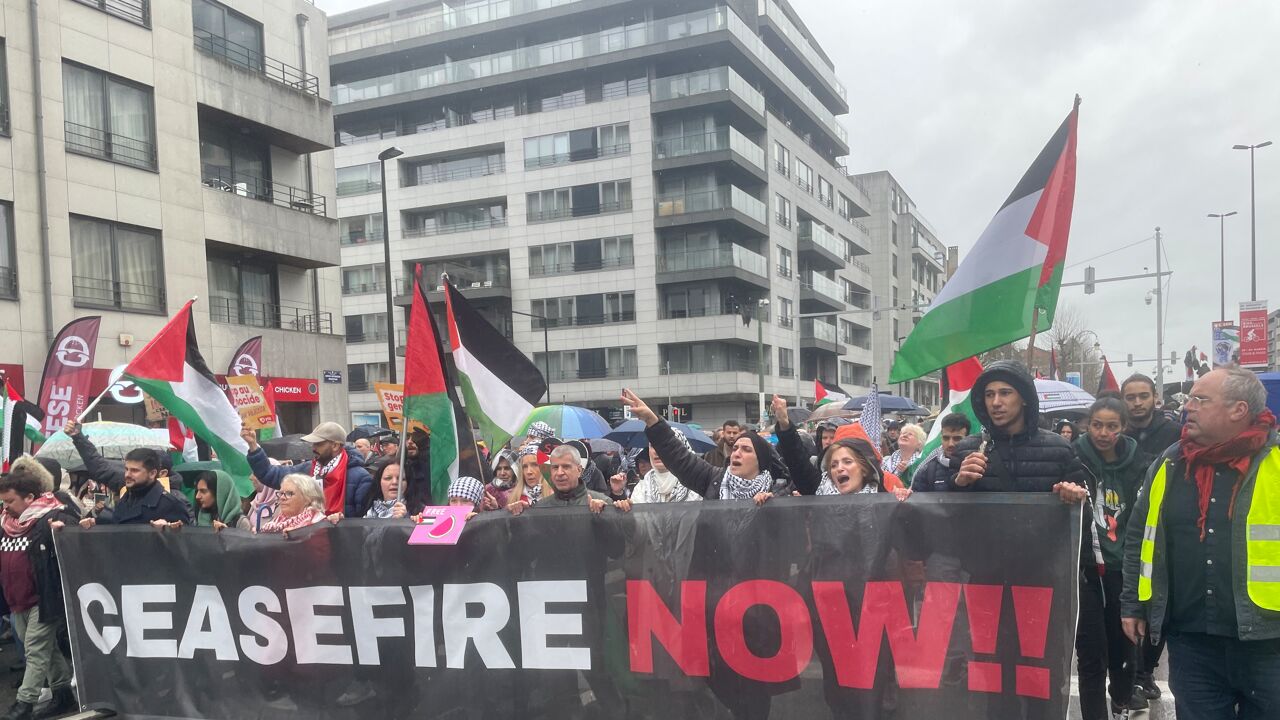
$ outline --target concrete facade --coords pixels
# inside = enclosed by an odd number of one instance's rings
[[[10,341],[0,346],[0,362],[13,373],[20,367],[29,398],[35,398],[50,339],[65,324],[78,316],[102,315],[95,366],[105,370],[127,362],[186,301],[196,295],[195,316],[201,351],[213,372],[223,372],[235,348],[252,335],[264,335],[263,375],[316,382],[319,402],[282,403],[281,416],[299,425],[349,417],[345,386],[321,384],[322,370],[344,350],[332,320],[340,315],[337,227],[332,201],[334,186],[325,14],[305,0],[112,0],[60,0],[40,3],[34,36],[27,1],[3,0],[0,29],[4,37],[7,132],[0,142],[0,199],[12,217],[6,283],[0,286],[0,329]],[[252,297],[215,285],[209,273],[216,263],[244,290],[251,275],[258,284]],[[213,136],[233,137],[238,159],[220,166]],[[140,421],[142,408],[105,404],[103,417]],[[209,23],[240,27],[259,47],[236,44]],[[106,109],[99,113],[97,96],[83,89],[86,77],[106,83]],[[117,103],[116,88],[124,88],[137,105]],[[104,245],[84,234],[87,227],[101,229]],[[105,260],[84,250],[105,247]],[[42,192],[48,213],[40,213]]]
[[[871,376],[870,317],[852,316],[858,330],[844,335],[830,318],[802,319],[801,313],[842,310],[869,297],[871,240],[858,218],[868,215],[868,198],[838,160],[849,152],[846,132],[837,120],[849,107],[832,66],[785,0],[682,4],[678,9],[648,0],[499,0],[446,11],[439,5],[395,0],[331,18],[330,56],[334,87],[340,226],[349,375],[371,385],[388,374],[378,153],[394,146],[404,153],[385,165],[397,334],[405,328],[406,280],[420,261],[432,282],[444,268],[476,306],[542,366],[548,348],[552,401],[586,405],[616,418],[620,387],[630,387],[656,407],[674,404],[682,420],[714,425],[725,419],[756,420],[759,383],[758,339],[764,347],[764,390],[812,401],[815,377],[857,393]],[[375,396],[352,386],[352,414],[378,413]],[[547,329],[528,313],[557,316]],[[841,383],[842,366],[854,381]]]

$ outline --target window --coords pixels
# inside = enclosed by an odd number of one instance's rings
[[[789,200],[780,194],[775,194],[775,219],[778,224],[786,228],[792,228],[791,204]]]
[[[630,266],[634,263],[632,236],[620,236],[550,244],[530,247],[530,276],[541,276],[591,271]]]
[[[777,246],[778,258],[778,272],[779,276],[787,278],[792,277],[792,254],[789,249],[780,245]]]
[[[897,286],[892,286],[892,305],[896,308],[899,303],[899,291]]]
[[[239,261],[231,259],[209,258],[207,265],[209,284],[211,321],[216,322],[263,327],[277,327],[276,290],[276,278],[273,269],[263,268],[258,260]]]
[[[661,370],[663,374],[681,374],[737,371],[755,373],[760,365],[756,347],[734,345],[718,342],[703,342],[660,346]],[[764,352],[766,374],[772,364],[773,349],[765,345]]]
[[[549,220],[567,216],[570,211],[570,188],[560,188],[530,193],[527,196],[527,219],[532,222]]]
[[[381,313],[370,313],[345,317],[345,325],[346,341],[353,344],[358,343],[386,342],[387,337],[386,312]]]
[[[239,194],[265,200],[272,199],[270,150],[265,143],[226,127],[202,121],[199,128],[202,171],[202,179],[206,185],[235,192]]]
[[[134,167],[152,170],[156,169],[156,156],[152,89],[79,65],[63,62],[65,143],[68,151],[110,160]]]
[[[598,128],[600,155],[605,156],[630,153],[629,123],[624,123],[602,126]]]
[[[790,177],[790,164],[791,162],[789,150],[779,142],[775,141],[773,146],[774,150],[774,155],[775,169],[785,176]]]
[[[457,206],[421,211],[409,212],[405,214],[403,236],[408,237],[420,237],[498,227],[506,225],[506,207],[499,202],[491,201],[482,204]]]
[[[73,295],[76,306],[110,308],[133,312],[163,313],[165,309],[165,296],[163,262],[159,232],[153,230],[77,216],[71,216]]]
[[[627,210],[631,209],[631,185],[630,180],[600,183],[600,212],[611,212]]]
[[[383,217],[381,213],[377,213],[339,219],[340,241],[342,245],[357,245],[372,242],[382,242],[384,238]]]
[[[389,378],[389,365],[385,362],[376,362],[372,363],[348,364],[348,389],[352,391],[370,390],[375,382],[386,382]]]
[[[149,0],[76,0],[80,3],[134,23],[145,26],[149,26]]]
[[[779,310],[778,317],[778,323],[780,327],[787,328],[793,327],[794,320],[792,313],[793,304],[791,299],[779,296],[778,301]]]
[[[838,200],[837,211],[841,218],[851,221],[854,217],[854,205],[851,199],[846,196],[842,193],[838,193]]]
[[[813,194],[813,171],[811,167],[797,158],[796,163],[796,175],[795,180],[797,185],[807,193]]]
[[[363,165],[341,168],[336,169],[336,189],[338,197],[357,195],[375,192],[380,190],[382,186],[381,177],[381,169],[379,163],[371,163]]]
[[[4,233],[0,240],[0,297],[11,298],[16,298],[17,284],[13,222],[13,207],[11,203],[5,202],[0,202],[0,213],[3,217],[0,221],[0,233]]]
[[[349,295],[379,292],[384,291],[384,273],[383,264],[379,263],[342,269],[342,295]]]
[[[621,180],[527,193],[527,222],[543,222],[571,217],[579,217],[631,210],[632,204],[630,180]]]
[[[499,174],[505,171],[505,153],[500,149],[494,151],[486,151],[416,162],[407,162],[403,164],[402,186],[413,186],[453,181]]]
[[[7,52],[4,40],[0,37],[0,135],[10,135],[10,109],[7,74]]]
[[[795,377],[794,351],[792,348],[788,348],[778,347],[779,361],[779,376],[784,378],[789,377]]]
[[[635,309],[634,292],[617,292],[535,300],[531,304],[531,314],[542,317],[533,317],[532,328],[538,331],[544,327],[549,328],[631,322],[635,320]]]
[[[193,0],[192,6],[195,40],[197,47],[239,66],[257,72],[264,72],[263,41],[263,32],[261,24],[218,3],[207,0]]]
[[[891,273],[893,278],[898,278],[898,256],[895,252],[891,256]]]
[[[841,360],[840,363],[840,383],[848,385],[858,385],[855,368],[854,364],[850,362]]]
[[[545,372],[550,380],[587,380],[626,377],[636,377],[638,373],[635,347],[610,347],[604,348],[584,349],[534,354],[534,364]]]
[[[828,208],[832,209],[834,205],[834,192],[832,184],[820,176],[818,178],[818,195],[820,202]]]

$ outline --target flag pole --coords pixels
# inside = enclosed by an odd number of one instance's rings
[[[407,476],[405,464],[407,449],[409,417],[404,411],[403,402],[404,393],[402,389],[402,409],[399,454],[399,480],[397,484],[396,502],[403,502],[404,493],[407,483]],[[416,264],[412,291],[417,294],[422,292],[419,283],[420,277],[420,265]],[[406,378],[407,380],[408,359],[411,349],[409,343],[410,335],[406,327],[405,361],[406,365]],[[409,312],[411,315],[413,303],[411,299]],[[409,317],[406,322],[408,328]],[[427,482],[431,482],[428,477]]]
[[[1040,309],[1038,306],[1033,306],[1033,311],[1031,323],[1031,328],[1027,350],[1027,365],[1028,369],[1032,369],[1034,356],[1035,342],[1037,332]]]

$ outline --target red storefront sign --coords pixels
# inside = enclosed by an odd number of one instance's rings
[[[1268,354],[1268,321],[1266,301],[1240,302],[1240,320],[1239,324],[1240,344],[1240,358],[1239,363],[1241,367],[1267,367],[1269,363]]]
[[[16,364],[8,364],[0,363],[0,374],[7,378],[15,390],[25,398],[24,377],[23,366]],[[35,399],[30,399],[34,402]]]
[[[262,377],[261,381],[264,385],[269,382],[275,393],[275,402],[313,403],[319,401],[319,381],[314,378]],[[93,372],[91,390],[94,396],[102,392],[107,386],[112,370],[99,368],[95,368]],[[121,395],[128,397],[137,396],[132,402],[142,402],[142,393],[130,383],[126,390],[121,391]],[[220,374],[214,377],[225,392],[226,389],[225,376]]]

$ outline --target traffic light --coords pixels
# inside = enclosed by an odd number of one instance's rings
[[[1127,365],[1130,367],[1134,366],[1133,365],[1133,355],[1132,353],[1128,353],[1127,358]]]
[[[1096,269],[1092,266],[1085,267],[1084,294],[1094,294],[1095,290],[1095,285]]]

